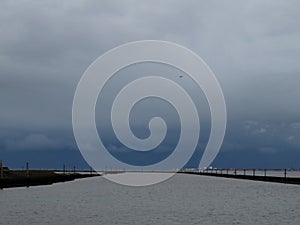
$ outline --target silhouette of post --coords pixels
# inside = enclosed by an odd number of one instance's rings
[[[30,163],[26,162],[26,177],[28,180],[29,176],[29,164]]]
[[[253,169],[253,176],[255,176],[255,169]]]
[[[2,181],[3,177],[3,164],[1,159],[0,161],[0,178]]]
[[[3,167],[2,160],[0,160],[0,171],[1,169],[0,174],[0,190],[4,189],[3,188],[2,179],[3,181]]]
[[[76,172],[76,167],[74,165],[73,170],[74,175]]]
[[[284,173],[284,181],[286,184],[287,178],[287,170],[285,168]]]
[[[66,168],[64,163],[63,165],[63,173],[65,176],[66,172]]]
[[[26,162],[26,177],[27,187],[29,187],[29,164],[30,163]]]
[[[244,169],[244,176],[246,176],[246,169]]]

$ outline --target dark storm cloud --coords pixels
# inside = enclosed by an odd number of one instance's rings
[[[255,145],[265,152],[277,151],[283,146],[294,148],[299,147],[298,126],[300,120],[298,103],[300,94],[300,63],[300,32],[297,21],[300,21],[300,1],[252,1],[246,2],[226,1],[63,1],[3,1],[0,4],[0,101],[1,105],[0,118],[1,130],[0,145],[6,149],[19,149],[23,146],[37,145],[42,148],[58,148],[64,135],[67,143],[75,142],[70,135],[62,134],[54,136],[55,131],[61,130],[71,133],[71,110],[74,91],[83,72],[94,59],[113,47],[126,42],[147,39],[158,39],[176,42],[185,46],[199,54],[210,66],[217,76],[225,94],[229,120],[229,133],[226,137],[224,146],[228,149],[242,149],[244,145]],[[14,140],[13,135],[22,136]]]

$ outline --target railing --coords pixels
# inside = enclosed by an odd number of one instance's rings
[[[19,187],[41,185],[48,185],[53,183],[69,181],[80,178],[90,177],[95,176],[100,176],[92,170],[78,171],[75,166],[71,169],[67,170],[65,166],[64,166],[63,170],[45,170],[29,169],[29,164],[30,163],[26,162],[25,169],[19,170],[10,170],[6,167],[4,167],[2,162],[0,159],[0,189],[4,188],[13,187]]]
[[[282,183],[299,184],[300,184],[300,170],[282,169],[246,169],[218,169],[214,168],[216,169],[187,169],[181,170],[181,173],[184,173],[200,175],[214,176],[232,178],[245,179],[252,180],[265,181]]]

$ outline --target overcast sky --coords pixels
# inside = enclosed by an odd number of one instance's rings
[[[3,0],[0,5],[0,157],[7,161],[6,164],[17,167],[25,160],[33,161],[35,166],[44,165],[49,155],[64,158],[56,164],[48,161],[47,166],[57,166],[64,160],[76,164],[81,160],[72,133],[71,115],[73,98],[76,86],[85,69],[99,56],[110,49],[124,43],[147,39],[154,39],[174,42],[189,48],[202,57],[214,72],[224,92],[228,113],[228,127],[222,150],[215,163],[218,166],[264,166],[264,162],[270,167],[300,167],[300,109],[299,105],[300,93],[300,31],[299,27],[300,15],[300,2],[291,0],[215,1],[91,1],[9,1]],[[38,152],[39,159],[32,156],[34,151]],[[23,158],[28,151],[27,159]]]

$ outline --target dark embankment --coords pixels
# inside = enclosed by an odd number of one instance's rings
[[[298,177],[288,177],[268,176],[261,176],[249,175],[229,174],[211,173],[207,172],[183,171],[179,173],[182,173],[196,175],[208,176],[221,177],[225,178],[242,179],[257,181],[272,182],[280,183],[293,184],[300,185],[300,178]]]
[[[3,179],[0,179],[0,187],[1,189],[5,188],[18,187],[25,187],[41,185],[50,185],[54,183],[70,181],[77,179],[91,177],[100,175],[96,173],[92,174],[68,173],[70,174],[58,173],[53,172],[55,171],[43,170],[28,170],[30,171],[22,170],[8,170],[4,172],[4,174]]]

